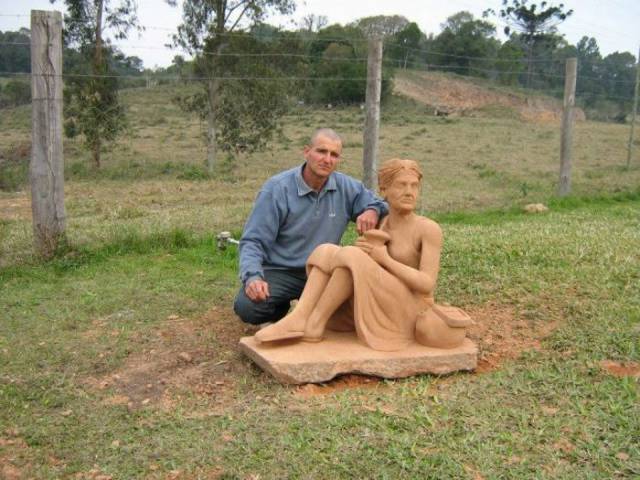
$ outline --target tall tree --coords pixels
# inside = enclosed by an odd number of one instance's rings
[[[386,37],[394,35],[404,29],[410,22],[406,17],[398,15],[393,15],[389,16],[385,15],[377,15],[379,16],[362,17],[351,24],[361,30],[362,30],[367,37],[375,36]]]
[[[125,128],[124,109],[118,101],[118,81],[113,75],[108,60],[113,52],[105,33],[110,30],[116,39],[125,39],[129,31],[138,25],[135,0],[120,0],[116,3],[109,0],[64,0],[67,10],[65,17],[65,42],[68,46],[77,47],[87,63],[78,65],[65,83],[65,133],[69,136],[83,134],[85,143],[92,153],[93,162],[96,168],[100,167],[102,145],[104,141],[113,141]]]
[[[433,48],[440,54],[433,59],[434,63],[455,67],[454,72],[467,75],[472,74],[480,75],[490,63],[486,58],[494,56],[500,43],[493,36],[496,28],[486,21],[475,19],[471,12],[461,11],[449,17],[441,26],[444,30],[434,39]],[[479,60],[472,58],[478,56]],[[480,69],[474,71],[474,67]]]
[[[617,120],[623,122],[629,111],[632,103],[635,78],[635,71],[636,59],[634,55],[629,52],[616,52],[608,55],[603,59],[602,66],[602,83],[608,98],[614,103],[618,105],[618,109]]]
[[[12,72],[27,73],[31,71],[29,43],[30,45],[30,29],[22,28],[18,31],[0,31],[0,71],[5,72]]]
[[[536,46],[540,43],[545,42],[547,35],[555,32],[557,26],[573,14],[573,10],[565,10],[564,3],[554,7],[543,0],[540,4],[530,3],[526,0],[502,0],[502,7],[497,14],[492,8],[485,11],[483,16],[496,15],[508,24],[503,31],[509,36],[512,32],[519,34],[525,45],[527,56],[527,86],[531,86],[531,82],[533,74],[533,59]]]
[[[328,17],[323,15],[317,15],[312,13],[306,15],[300,20],[299,25],[300,30],[309,34],[317,32],[323,28],[328,24]]]
[[[422,42],[426,37],[415,22],[411,22],[401,30],[395,34],[390,38],[385,50],[390,53],[390,56],[396,65],[401,66],[406,69],[409,62],[419,59],[419,55],[418,51]]]
[[[261,91],[256,97],[251,94],[257,91],[249,87],[242,92],[241,84],[222,81],[222,77],[226,75],[232,65],[222,56],[231,44],[234,32],[248,25],[255,25],[271,12],[286,14],[291,13],[295,7],[294,0],[184,0],[183,5],[183,21],[174,37],[174,43],[195,56],[200,71],[207,80],[203,84],[207,104],[200,111],[205,112],[207,120],[207,166],[210,172],[214,169],[217,155],[217,139],[220,135],[220,122],[232,119],[228,116],[223,116],[222,99],[225,89],[230,95],[232,90],[239,95],[247,108],[253,108],[257,122],[261,115],[269,115],[269,109],[259,107],[260,98],[264,99],[264,90],[260,90],[255,82],[251,85]],[[166,0],[170,5],[177,6],[177,0]],[[250,128],[252,124],[245,124],[238,127]],[[201,102],[191,103],[196,108]],[[241,59],[239,54],[234,60]]]

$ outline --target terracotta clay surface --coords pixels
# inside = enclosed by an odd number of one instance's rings
[[[245,353],[263,368],[284,382],[297,383],[326,381],[339,374],[355,372],[391,378],[395,378],[424,373],[443,373],[476,368],[477,348],[466,336],[466,329],[474,321],[458,307],[435,305],[434,296],[440,264],[442,244],[442,231],[437,223],[415,213],[422,177],[418,164],[411,160],[393,159],[384,163],[378,171],[380,192],[388,203],[390,212],[375,229],[370,229],[357,239],[354,246],[320,245],[312,252],[306,263],[308,279],[299,301],[293,310],[278,322],[258,331],[254,337],[242,339],[241,346]]]
[[[401,378],[424,373],[445,374],[461,370],[474,370],[477,364],[478,349],[471,340],[465,339],[461,345],[452,349],[438,349],[426,347],[415,343],[400,351],[386,352],[371,349],[358,340],[353,332],[342,332],[326,331],[324,340],[318,343],[298,342],[259,343],[252,337],[243,337],[240,341],[240,349],[258,365],[283,383],[297,384],[326,382],[339,375],[349,373],[358,373],[389,378]]]

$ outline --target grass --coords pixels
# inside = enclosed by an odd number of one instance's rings
[[[639,361],[638,333],[640,298],[637,252],[640,202],[636,199],[575,204],[544,215],[509,215],[499,220],[492,214],[477,213],[473,222],[441,221],[447,238],[437,298],[470,308],[490,302],[516,309],[516,317],[537,326],[556,320],[558,327],[537,350],[525,351],[488,374],[417,378],[386,382],[373,389],[357,389],[306,399],[295,396],[295,390],[277,384],[241,358],[224,332],[238,323],[228,312],[234,286],[236,250],[216,251],[211,237],[196,238],[179,231],[169,238],[122,239],[115,245],[63,256],[49,263],[5,269],[1,277],[3,318],[0,349],[3,375],[0,396],[2,430],[13,432],[24,442],[21,448],[5,447],[17,468],[39,478],[57,478],[96,469],[115,478],[165,475],[174,470],[203,479],[220,473],[225,478],[339,477],[396,478],[400,476],[444,478],[472,476],[527,478],[606,478],[638,475],[640,454],[634,434],[640,427],[637,379],[611,376],[598,365],[601,360]],[[203,371],[235,385],[219,405],[220,396],[197,394],[192,385],[172,386],[170,409],[155,402],[133,409],[111,401],[134,387],[116,383],[97,389],[98,380],[127,375],[129,359],[148,356],[159,331],[173,330],[171,315],[195,320],[197,333],[184,348],[210,346],[205,358],[212,364],[227,360],[234,365],[232,380],[216,371]],[[212,308],[222,309],[209,324],[197,323]],[[151,375],[137,381],[153,382]]]
[[[105,156],[103,172],[91,171],[77,142],[67,142],[66,200],[69,242],[52,262],[40,263],[30,252],[29,202],[25,191],[0,191],[0,467],[3,477],[18,471],[24,478],[229,478],[632,478],[640,476],[638,377],[616,374],[604,361],[632,370],[640,361],[640,218],[639,169],[623,170],[625,127],[587,122],[577,125],[573,198],[554,198],[558,136],[556,125],[528,124],[502,118],[461,118],[449,123],[420,113],[419,107],[397,99],[386,109],[381,157],[398,156],[419,158],[427,175],[422,207],[442,225],[446,240],[436,298],[466,308],[487,329],[479,339],[485,373],[419,377],[335,390],[331,385],[309,391],[280,385],[239,354],[235,343],[246,332],[230,310],[236,283],[236,247],[218,252],[214,237],[219,230],[231,230],[237,238],[259,186],[269,174],[296,164],[310,127],[291,116],[284,132],[290,140],[268,152],[239,158],[220,178],[201,169],[200,126],[160,99],[172,93],[169,88],[125,93],[135,113],[129,138]],[[336,112],[307,111],[304,118],[312,126],[335,122],[348,141],[342,170],[358,176],[361,152],[360,110],[342,109]],[[2,138],[16,145],[28,137],[28,130],[16,126],[18,114],[0,115]],[[522,204],[543,201],[551,208],[544,214],[523,214]],[[352,241],[356,234],[350,229],[344,241]]]

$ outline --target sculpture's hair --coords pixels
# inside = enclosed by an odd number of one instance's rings
[[[378,185],[381,190],[385,189],[390,186],[396,176],[403,172],[407,172],[415,174],[420,182],[423,176],[422,172],[417,162],[413,160],[396,158],[385,161],[378,170]]]
[[[342,145],[343,141],[342,139],[332,128],[317,128],[313,133],[311,137],[309,145],[314,145],[318,137],[322,136],[334,141],[339,141]]]

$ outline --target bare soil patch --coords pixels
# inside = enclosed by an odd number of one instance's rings
[[[251,362],[240,354],[236,344],[242,336],[254,334],[255,329],[242,325],[230,308],[213,307],[199,318],[192,319],[171,315],[164,321],[142,351],[132,354],[118,371],[99,378],[91,378],[86,382],[95,388],[109,393],[102,402],[108,405],[126,405],[130,410],[152,406],[169,409],[191,396],[203,399],[213,408],[207,414],[221,414],[234,403],[238,394],[237,380],[251,372]],[[523,351],[540,348],[540,342],[553,331],[557,324],[554,320],[530,320],[518,317],[514,307],[491,304],[466,309],[476,322],[469,332],[469,337],[478,344],[480,353],[477,374],[497,369],[505,360],[517,358]],[[354,389],[383,388],[383,379],[353,374],[338,377],[330,382],[293,387],[293,396],[302,399]]]
[[[489,303],[478,307],[465,308],[476,324],[469,329],[468,336],[479,346],[479,359],[476,373],[482,373],[494,370],[500,366],[505,360],[517,358],[524,351],[534,349],[540,349],[542,340],[551,334],[558,324],[556,316],[551,314],[545,319],[530,320],[518,315],[514,307]]]
[[[631,377],[640,378],[640,363],[634,362],[620,362],[609,360],[604,360],[600,362],[600,367],[608,373],[614,376],[619,377]]]
[[[168,410],[189,395],[207,399],[212,405],[222,408],[228,404],[236,393],[236,379],[247,372],[247,362],[243,362],[236,347],[239,338],[248,333],[230,309],[214,307],[200,317],[193,319],[170,315],[145,345],[145,349],[130,356],[119,370],[100,378],[89,378],[86,383],[100,390],[109,390],[110,395],[103,400],[106,405],[127,405],[130,410],[152,405]]]
[[[412,72],[408,74],[399,73],[394,80],[394,88],[395,92],[432,107],[440,114],[469,114],[487,107],[497,106],[510,108],[519,115],[522,120],[546,123],[560,121],[562,117],[562,106],[560,101],[549,97],[533,97],[508,91],[508,86],[501,90],[493,90],[466,80],[456,78],[436,72]],[[576,109],[576,120],[585,120],[584,114],[581,109]]]
[[[378,388],[383,381],[382,378],[364,375],[350,374],[337,377],[329,382],[318,384],[307,384],[295,387],[294,395],[299,398],[308,398],[320,395],[325,395],[356,388]]]

